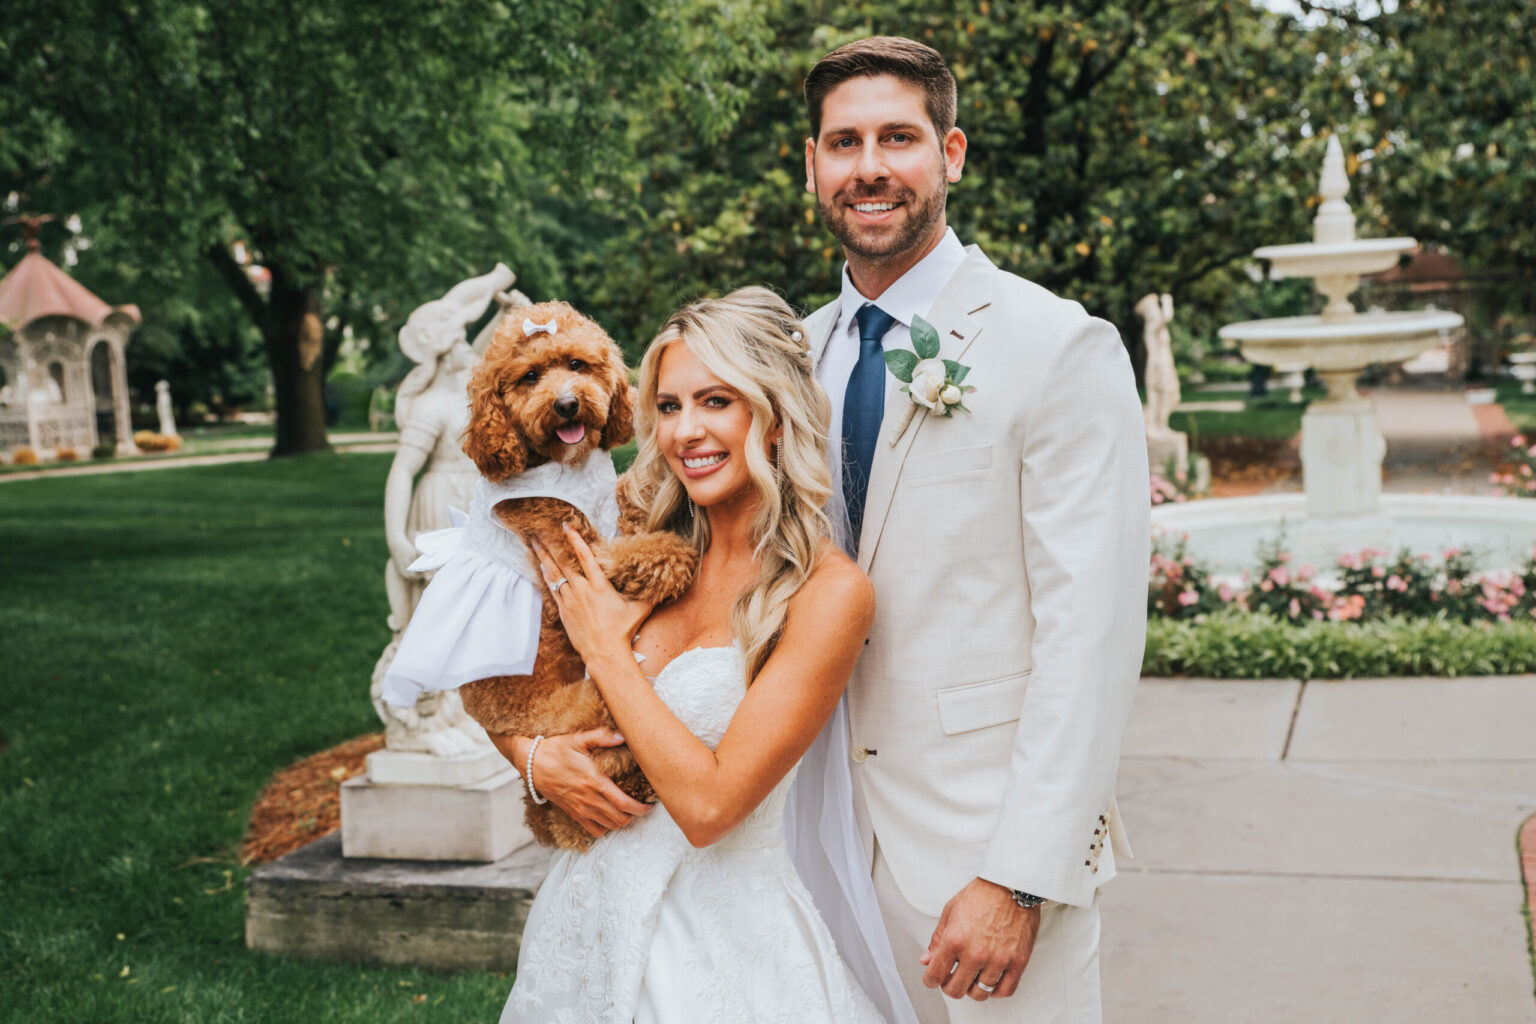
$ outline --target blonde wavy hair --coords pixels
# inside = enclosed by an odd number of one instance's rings
[[[746,402],[752,415],[745,452],[750,481],[759,498],[751,532],[762,568],[754,583],[739,596],[731,611],[732,634],[743,651],[748,686],[772,652],[783,627],[789,601],[815,569],[833,530],[824,509],[832,492],[826,453],[831,404],[815,378],[805,330],[788,303],[766,288],[750,287],[689,305],[673,314],[648,347],[639,368],[639,403],[635,414],[640,451],[624,482],[632,501],[646,513],[648,530],[673,530],[704,552],[711,543],[707,514],[690,512],[686,491],[656,443],[658,378],[662,355],[669,345],[682,341],[702,364]],[[767,439],[776,426],[783,428],[780,468],[776,474]]]

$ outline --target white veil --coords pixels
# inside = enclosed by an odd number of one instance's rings
[[[917,1018],[900,980],[875,895],[869,863],[854,820],[849,755],[847,698],[845,694],[800,764],[785,806],[784,830],[793,861],[833,937],[837,950],[889,1024],[917,1024]]]

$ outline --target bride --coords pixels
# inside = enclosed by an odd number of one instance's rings
[[[704,552],[690,592],[661,608],[628,602],[611,588],[588,547],[572,534],[577,563],[557,560],[547,547],[536,548],[566,629],[624,733],[496,740],[536,789],[601,837],[585,854],[558,853],[528,915],[515,982],[501,1022],[865,1022],[912,1019],[868,885],[868,870],[847,869],[859,859],[846,790],[816,777],[784,810],[801,760],[816,742],[816,774],[847,762],[825,752],[840,726],[839,701],[872,622],[875,598],[869,581],[833,543],[823,510],[832,489],[824,451],[830,405],[816,383],[802,329],[788,305],[766,289],[747,288],[679,310],[653,341],[640,366],[639,455],[626,481],[655,529],[674,529]],[[594,781],[584,750],[626,741],[654,787],[660,804],[647,808]],[[817,893],[814,901],[791,855],[791,839]]]

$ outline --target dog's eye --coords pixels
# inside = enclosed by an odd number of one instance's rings
[[[579,359],[571,359],[569,365],[570,370],[574,372],[581,372],[586,368],[587,364],[583,361]]]
[[[530,370],[520,378],[521,383],[530,384],[534,383],[538,380],[539,374],[537,370]]]

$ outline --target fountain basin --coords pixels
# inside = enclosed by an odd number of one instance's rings
[[[1240,322],[1222,327],[1218,333],[1224,339],[1238,343],[1246,360],[1265,365],[1304,364],[1322,372],[1360,370],[1374,363],[1391,363],[1407,360],[1438,343],[1441,332],[1459,327],[1464,319],[1454,312],[1430,311],[1370,312],[1338,321],[1320,316],[1300,316]]]
[[[1271,275],[1276,278],[1371,274],[1387,270],[1396,265],[1400,254],[1414,249],[1418,244],[1414,238],[1398,237],[1383,239],[1354,239],[1336,242],[1312,242],[1265,246],[1254,250],[1254,257],[1270,262]]]
[[[1204,500],[1154,507],[1151,514],[1154,532],[1189,535],[1188,553],[1221,574],[1233,574],[1257,565],[1259,544],[1272,544],[1284,530],[1283,549],[1291,552],[1293,564],[1311,564],[1326,576],[1342,554],[1357,553],[1367,547],[1386,550],[1394,554],[1405,546],[1415,554],[1429,553],[1437,562],[1445,549],[1455,548],[1474,554],[1480,570],[1507,568],[1522,565],[1536,541],[1536,500],[1460,495],[1382,494],[1376,514],[1325,518],[1308,516],[1304,493]]]

